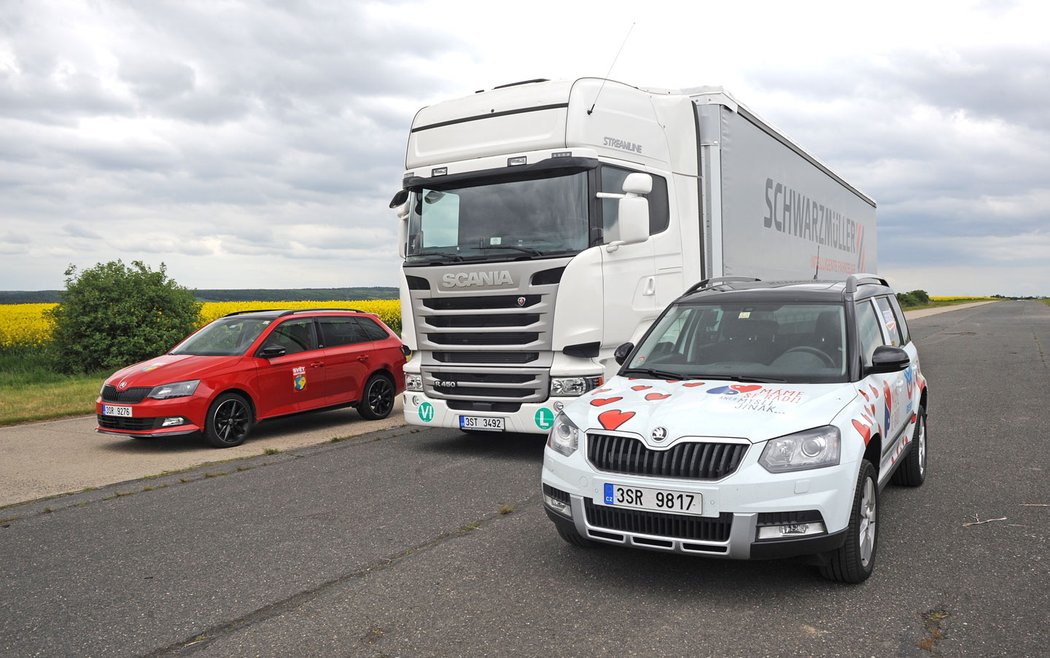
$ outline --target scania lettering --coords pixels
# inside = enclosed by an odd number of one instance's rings
[[[638,340],[661,311],[691,284],[709,277],[744,276],[766,279],[844,279],[853,272],[876,272],[875,202],[717,86],[676,91],[644,89],[592,77],[573,81],[532,81],[504,86],[419,109],[409,132],[402,188],[392,202],[400,221],[402,339],[414,352],[406,367],[405,419],[411,424],[476,431],[548,432],[563,404],[601,386],[616,370],[615,346]]]

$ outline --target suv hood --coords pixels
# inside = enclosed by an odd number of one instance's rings
[[[135,364],[119,370],[106,380],[106,384],[117,386],[124,380],[126,387],[137,387],[154,386],[195,379],[227,369],[242,359],[238,356],[212,356],[172,355],[168,354]]]
[[[616,376],[604,386],[567,405],[563,411],[583,431],[617,431],[640,435],[647,444],[665,447],[680,436],[726,437],[743,438],[755,443],[803,430],[828,424],[856,396],[855,387],[847,383],[817,384],[755,384],[713,380],[672,381],[628,378]],[[655,428],[665,428],[667,438],[657,443],[651,439]]]

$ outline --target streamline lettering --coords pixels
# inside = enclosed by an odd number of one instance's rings
[[[603,140],[603,144],[609,147],[632,152],[639,154],[642,154],[642,145],[628,141],[606,136]]]
[[[768,177],[765,184],[766,214],[763,218],[763,227],[791,235],[852,254],[856,253],[863,242],[861,238],[863,227],[840,212],[813,200],[798,191]]]

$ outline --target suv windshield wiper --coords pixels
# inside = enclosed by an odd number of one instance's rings
[[[718,375],[696,375],[695,378],[700,379],[719,380],[741,382],[774,383],[784,383],[788,380],[785,379],[754,376]]]
[[[628,368],[619,374],[627,375],[634,374],[641,374],[660,379],[680,380],[688,378],[683,374],[649,368]]]

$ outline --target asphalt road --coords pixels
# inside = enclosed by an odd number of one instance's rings
[[[581,550],[561,542],[543,512],[538,490],[542,436],[479,437],[402,427],[313,447],[300,448],[4,509],[0,527],[0,655],[414,656],[419,655],[642,655],[1043,656],[1050,643],[1050,493],[1047,488],[1050,455],[1046,435],[1050,364],[1050,307],[1032,302],[1004,302],[911,321],[930,386],[930,477],[921,489],[887,488],[882,495],[879,561],[872,579],[855,588],[825,582],[808,566],[791,562],[731,562],[616,549]]]

